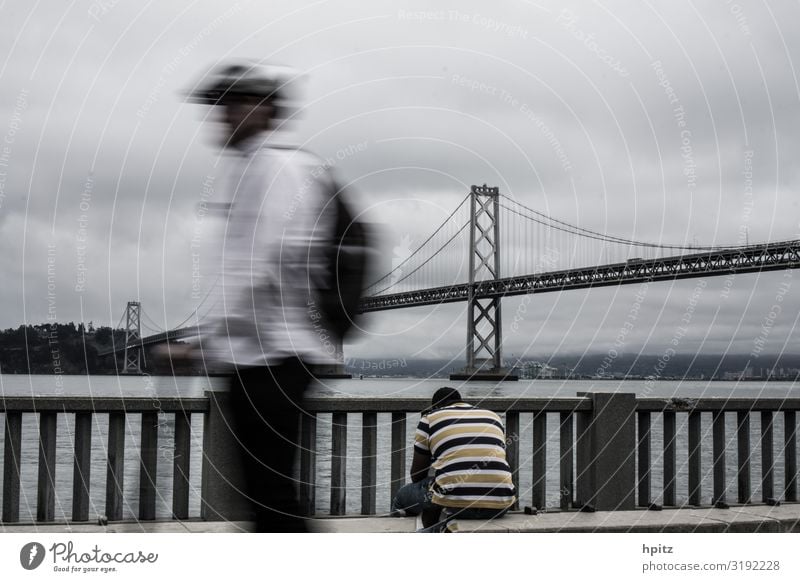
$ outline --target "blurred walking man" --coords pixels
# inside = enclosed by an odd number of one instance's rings
[[[327,268],[326,255],[332,243],[336,215],[330,211],[333,181],[320,159],[302,150],[276,147],[270,141],[275,128],[290,114],[289,86],[294,77],[285,69],[243,62],[220,67],[209,75],[189,95],[191,101],[215,106],[222,130],[221,144],[232,156],[228,182],[231,206],[225,227],[219,302],[222,312],[202,344],[205,356],[227,363],[231,371],[231,397],[234,414],[233,431],[240,444],[248,491],[256,516],[256,530],[262,532],[290,532],[307,530],[296,498],[293,465],[298,448],[298,428],[304,394],[312,381],[309,365],[336,363],[336,345],[314,306],[323,291]]]

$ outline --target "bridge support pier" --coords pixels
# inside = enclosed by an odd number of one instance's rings
[[[500,278],[500,263],[499,188],[484,186],[471,186],[470,211],[470,243],[468,311],[466,355],[467,361],[463,371],[450,375],[451,380],[493,381],[498,380],[518,380],[517,376],[512,375],[503,367],[502,346],[501,297],[479,299],[478,288]]]

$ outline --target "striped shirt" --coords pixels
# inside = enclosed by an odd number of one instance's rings
[[[493,412],[477,408],[465,403],[455,403],[422,416],[415,435],[415,451],[432,457],[431,465],[435,472],[431,498],[435,504],[447,507],[461,508],[465,507],[499,509],[510,507],[515,502],[515,494],[510,467],[506,461],[504,428],[500,417]]]

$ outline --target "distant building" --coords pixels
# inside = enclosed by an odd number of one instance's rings
[[[549,364],[533,361],[523,362],[520,368],[520,374],[522,379],[551,379],[557,377],[558,373],[557,368],[547,365]]]

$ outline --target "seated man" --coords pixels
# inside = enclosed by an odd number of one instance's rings
[[[515,492],[510,468],[506,461],[504,428],[500,417],[494,412],[474,407],[464,402],[456,389],[444,387],[437,390],[432,399],[431,409],[423,412],[415,434],[414,455],[410,473],[412,483],[401,488],[393,501],[392,512],[404,510],[408,516],[422,513],[423,527],[428,528],[453,517],[464,519],[490,519],[502,516],[515,501]],[[429,476],[429,470],[433,468],[433,475]]]

